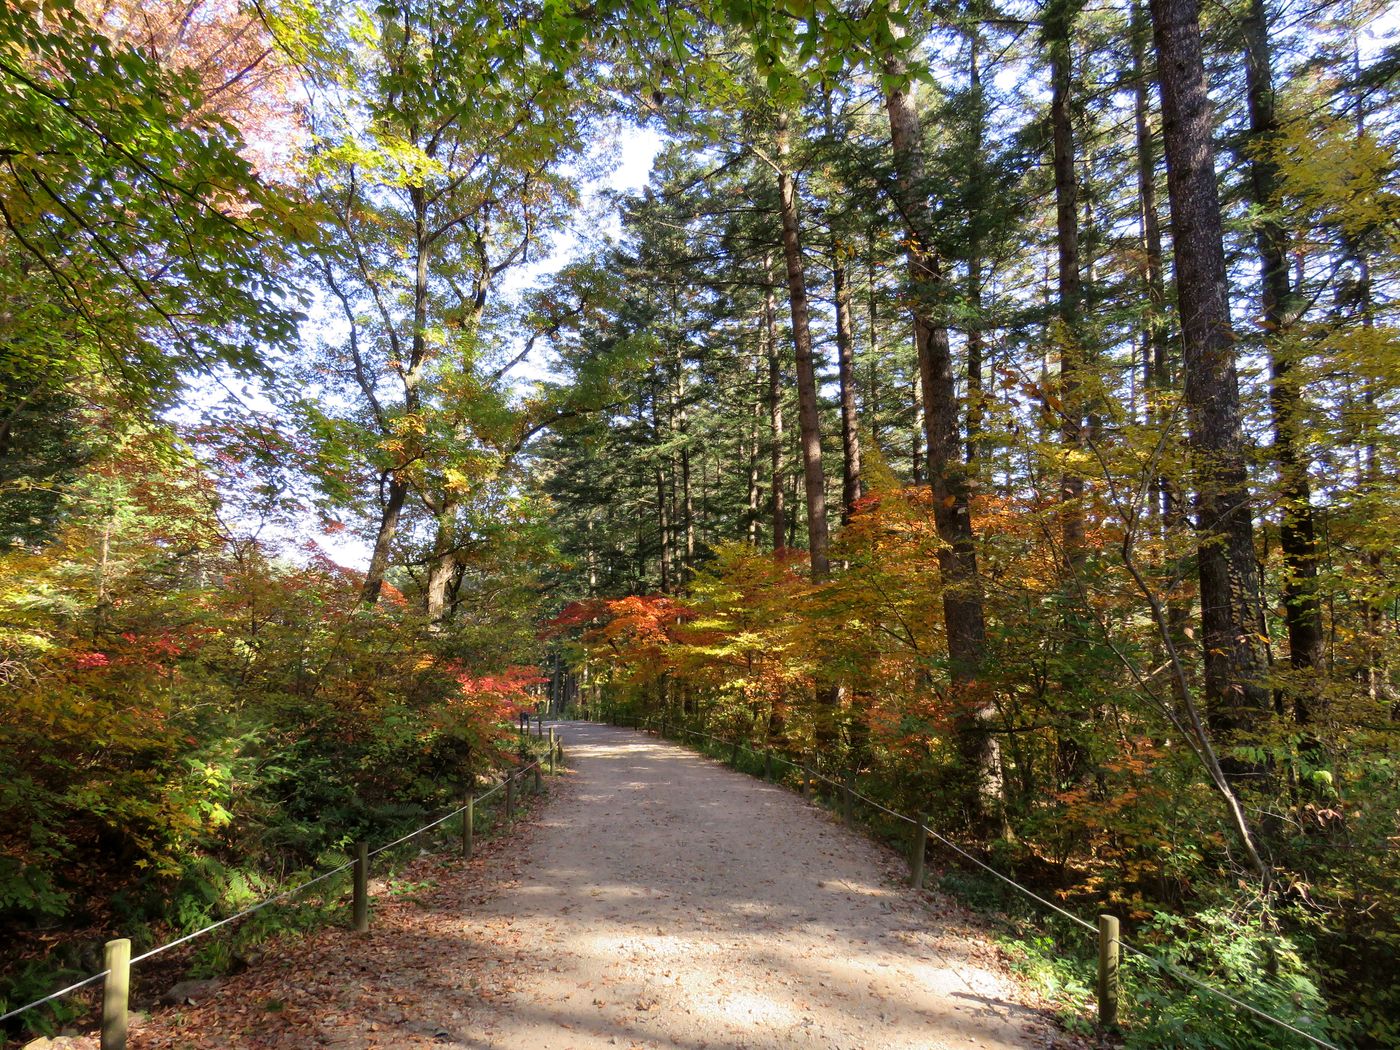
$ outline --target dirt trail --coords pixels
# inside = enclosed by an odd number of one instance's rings
[[[1016,1003],[1017,991],[996,965],[993,948],[897,883],[903,869],[889,852],[850,832],[790,791],[764,784],[676,746],[626,729],[570,723],[562,727],[575,780],[567,795],[547,806],[521,859],[522,877],[485,903],[477,919],[526,964],[509,995],[471,1009],[471,1046],[510,1048],[677,1047],[847,1048],[1021,1047],[1034,1045],[1035,1014]]]
[[[408,1050],[594,1050],[598,1048],[824,1048],[862,1050],[1045,1046],[1057,1042],[1003,974],[994,950],[946,900],[907,889],[903,862],[784,788],[773,787],[676,746],[629,730],[568,722],[561,726],[571,770],[512,832],[482,840],[471,862],[428,850],[391,881],[376,875],[370,933],[327,927],[299,940],[273,942],[255,966],[223,981],[208,998],[133,1021],[132,1050]],[[96,1050],[90,1036],[47,1044],[77,1050]]]

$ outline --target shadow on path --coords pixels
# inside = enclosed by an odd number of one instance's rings
[[[998,970],[992,948],[899,884],[897,858],[790,792],[737,773],[692,752],[629,730],[583,723],[559,723],[571,767],[571,786],[544,808],[533,840],[520,858],[522,874],[465,919],[511,955],[518,976],[505,999],[469,1004],[470,1035],[456,1034],[456,1045],[511,1048],[672,1047],[759,1047],[902,1048],[1027,1046],[1036,1014],[1015,1002],[1016,989]]]

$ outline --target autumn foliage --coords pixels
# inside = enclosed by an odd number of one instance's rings
[[[927,488],[886,486],[864,499],[832,549],[845,566],[829,582],[813,584],[799,554],[766,553],[741,542],[718,546],[681,595],[588,600],[570,605],[552,626],[573,638],[575,660],[591,685],[590,702],[606,710],[702,725],[708,733],[811,763],[838,779],[851,772],[862,792],[901,812],[924,814],[934,828],[978,851],[986,848],[955,801],[969,775],[957,738],[967,699],[949,680],[936,555],[939,545]],[[1084,532],[1090,556],[1072,591],[1059,558],[1054,504],[987,496],[976,502],[989,620],[989,660],[980,687],[992,703],[1002,837],[993,852],[1018,875],[1083,915],[1109,909],[1124,916],[1141,939],[1170,952],[1189,941],[1198,967],[1225,966],[1231,949],[1205,920],[1242,874],[1219,797],[1154,692],[1162,679],[1160,640],[1136,611],[1140,598],[1116,557],[1124,533],[1107,506],[1091,507]],[[1362,765],[1298,783],[1284,798],[1250,795],[1251,804],[1273,805],[1296,831],[1277,837],[1274,856],[1298,901],[1343,913],[1379,905],[1380,885],[1400,886],[1400,872],[1377,838],[1366,861],[1368,888],[1347,884],[1343,871],[1358,866],[1350,844],[1387,824],[1383,801],[1368,792],[1376,773]],[[1252,969],[1264,951],[1247,939],[1236,946],[1256,993],[1315,1004],[1318,988],[1295,957],[1275,989]],[[1281,718],[1255,745],[1285,755],[1296,729]],[[1291,914],[1295,939],[1340,951],[1309,925],[1306,910]],[[1174,552],[1148,535],[1140,555],[1160,567]],[[1189,587],[1168,581],[1164,601],[1189,601]],[[1197,908],[1199,927],[1177,917],[1185,908]],[[1274,951],[1291,954],[1297,944],[1279,936]],[[1350,737],[1359,757],[1364,732]]]
[[[359,576],[324,555],[296,549],[284,554],[225,530],[219,496],[190,454],[156,434],[93,470],[85,483],[89,510],[71,514],[49,545],[0,552],[0,921],[0,936],[15,949],[5,961],[8,1002],[41,993],[64,969],[91,969],[87,947],[119,932],[145,943],[187,931],[249,903],[302,872],[338,863],[355,839],[388,837],[456,800],[469,777],[502,764],[515,713],[533,704],[540,677],[532,665],[479,666],[425,635],[423,622],[401,597],[367,609],[359,599]]]

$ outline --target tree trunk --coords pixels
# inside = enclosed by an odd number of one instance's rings
[[[593,534],[595,530],[594,519],[594,514],[590,511],[587,516],[586,522],[587,544],[586,555],[587,597],[591,598],[596,596],[597,590],[597,554]],[[585,664],[585,677],[587,672]]]
[[[683,445],[679,453],[680,465],[681,495],[679,508],[684,528],[684,553],[682,563],[688,574],[693,565],[695,554],[695,517],[690,454],[688,449]],[[686,426],[684,414],[682,412],[681,433],[685,433]]]
[[[1303,453],[1302,400],[1286,335],[1297,309],[1289,277],[1286,230],[1270,214],[1277,203],[1278,169],[1268,152],[1279,131],[1275,108],[1267,14],[1263,0],[1252,0],[1243,26],[1246,49],[1246,82],[1250,123],[1250,184],[1254,204],[1264,217],[1255,228],[1261,275],[1261,322],[1270,354],[1271,374],[1270,403],[1280,490],[1280,542],[1284,566],[1283,596],[1291,673],[1284,693],[1293,700],[1293,717],[1300,727],[1315,723],[1319,698],[1315,674],[1323,659],[1324,640],[1317,574],[1318,554],[1309,479],[1309,465]]]
[[[389,478],[384,502],[381,511],[381,518],[368,569],[362,586],[361,599],[365,604],[373,605],[378,601],[387,569],[391,546],[396,533],[408,490],[408,484],[392,474]]]
[[[867,232],[867,305],[868,325],[869,385],[865,415],[876,452],[880,452],[880,406],[878,378],[879,353],[877,279],[875,260],[875,234],[873,225]]]
[[[1083,698],[1084,681],[1079,669],[1088,656],[1084,640],[1089,628],[1082,610],[1079,577],[1086,560],[1083,459],[1086,444],[1085,417],[1082,389],[1087,357],[1083,341],[1079,198],[1072,106],[1073,47],[1072,35],[1078,10],[1077,0],[1056,0],[1046,9],[1043,34],[1049,57],[1051,80],[1052,167],[1055,187],[1058,297],[1054,341],[1059,351],[1059,433],[1062,455],[1058,513],[1065,584],[1063,668],[1059,676],[1060,698],[1057,741],[1058,787],[1067,788],[1080,782],[1087,772],[1088,751],[1083,743],[1088,719]]]
[[[683,446],[680,453],[682,492],[681,510],[683,517],[685,534],[684,555],[684,565],[687,571],[693,567],[696,545],[695,517],[690,455],[689,450]]]
[[[788,514],[786,518],[787,539],[784,546],[796,549],[798,518],[796,514]],[[791,505],[795,505],[798,499],[799,477],[796,472],[789,474],[786,480],[791,486],[787,501]]]
[[[1143,386],[1145,393],[1144,422],[1160,425],[1166,421],[1159,401],[1171,387],[1166,314],[1166,295],[1163,274],[1163,250],[1157,198],[1155,141],[1150,124],[1150,92],[1153,79],[1147,67],[1146,50],[1150,28],[1140,4],[1133,0],[1130,15],[1130,34],[1134,83],[1134,109],[1143,289],[1147,306],[1143,330]],[[1167,518],[1172,490],[1164,476],[1154,482],[1153,512]]]
[[[1254,743],[1269,711],[1261,611],[1233,334],[1230,321],[1221,216],[1212,139],[1212,118],[1202,57],[1198,0],[1152,0],[1151,7],[1158,58],[1182,345],[1198,533],[1198,566],[1205,665],[1204,690],[1211,727],[1236,743]],[[1222,764],[1232,777],[1260,774],[1260,764],[1234,759]]]
[[[671,513],[672,496],[661,457],[656,457],[653,472],[657,506],[657,524],[659,536],[659,576],[660,590],[664,593],[670,593],[673,583],[671,571],[673,558],[673,517]],[[659,447],[663,441],[659,401],[661,394],[661,385],[658,381],[653,387],[652,408],[652,425],[653,447]]]
[[[690,456],[685,364],[681,344],[677,342],[674,355],[676,374],[675,386],[670,406],[670,430],[680,437],[678,456],[679,465],[680,497],[674,518],[678,518],[683,527],[683,557],[678,557],[686,572],[676,574],[688,580],[695,556],[695,519]],[[674,290],[672,298],[674,315],[680,318]],[[673,466],[673,479],[677,476]]]
[[[715,471],[712,487],[710,472],[711,461],[707,455],[702,452],[700,459],[701,480],[699,513],[696,519],[697,542],[702,545],[712,543],[713,528],[711,510],[711,490],[724,490],[724,461],[722,457],[717,457],[714,462]]]
[[[862,496],[861,468],[856,399],[856,383],[853,354],[853,330],[850,301],[850,288],[843,254],[844,249],[839,239],[833,236],[833,279],[838,353],[843,457],[842,498],[842,524],[849,524],[856,503]]]
[[[636,503],[635,554],[634,570],[635,578],[633,586],[638,593],[643,593],[649,584],[647,570],[647,547],[646,542],[647,528],[645,500],[639,498]],[[645,474],[639,474],[636,480],[637,490],[641,492],[646,483]]]
[[[760,442],[761,383],[763,362],[761,356],[755,359],[753,376],[754,386],[753,399],[751,403],[748,440],[747,508],[745,525],[747,542],[751,545],[757,544],[760,492],[759,468]]]
[[[1085,556],[1084,480],[1078,462],[1084,447],[1084,415],[1081,392],[1084,358],[1081,327],[1082,286],[1080,272],[1078,186],[1071,106],[1072,58],[1071,35],[1077,10],[1074,0],[1056,0],[1045,11],[1044,35],[1049,54],[1052,86],[1051,111],[1053,167],[1055,190],[1058,270],[1057,339],[1060,357],[1059,387],[1060,413],[1060,438],[1065,461],[1060,480],[1060,522],[1064,564],[1073,574],[1081,567]]]
[[[985,653],[985,621],[970,508],[971,484],[962,453],[953,363],[946,326],[934,320],[933,306],[944,280],[933,246],[933,221],[922,184],[924,175],[922,135],[911,86],[890,89],[885,101],[891,131],[899,208],[908,226],[907,257],[927,442],[927,461],[936,527],[946,546],[939,552],[950,674],[959,709],[957,726],[960,751],[972,782],[967,801],[971,824],[985,828],[999,805],[1002,787],[998,746],[991,730],[996,711],[980,679]],[[903,82],[905,70],[897,58],[886,60],[885,73]]]
[[[1390,605],[1383,590],[1373,584],[1366,588],[1372,594],[1362,597],[1365,629],[1362,675],[1370,700],[1388,705],[1391,722],[1400,722],[1400,701],[1390,668],[1387,633],[1393,634],[1393,623],[1387,627]],[[1373,372],[1361,378],[1359,394],[1358,472],[1360,493],[1373,499],[1393,485],[1393,472],[1382,468],[1377,395],[1384,381]],[[1350,286],[1344,300],[1353,318],[1369,336],[1376,327],[1376,303],[1370,257],[1364,242],[1364,231],[1343,233],[1343,248],[1352,268]],[[1374,543],[1367,543],[1362,556],[1374,582],[1386,579],[1384,563],[1386,552]],[[1349,98],[1357,141],[1367,136],[1368,108],[1364,92]],[[1361,85],[1363,68],[1358,40],[1352,38],[1351,82]],[[1302,284],[1302,259],[1300,255],[1297,283]],[[1356,402],[1349,397],[1347,407],[1355,410]]]
[[[924,468],[926,461],[923,438],[926,427],[922,375],[922,369],[916,365],[912,386],[913,414],[913,423],[910,440],[911,472],[911,480],[915,486],[926,483]]]
[[[672,527],[669,512],[669,502],[664,470],[658,461],[654,469],[654,479],[656,490],[658,511],[657,520],[660,547],[659,556],[659,586],[662,593],[670,593],[672,586],[671,570],[672,554]]]
[[[95,570],[95,596],[92,637],[94,646],[99,644],[106,631],[112,604],[109,588],[109,567],[111,548],[111,539],[115,518],[115,506],[109,506],[103,520],[97,563]]]
[[[785,546],[784,432],[781,364],[777,342],[776,316],[772,276],[771,259],[765,255],[764,262],[765,289],[764,304],[764,322],[768,363],[768,401],[769,407],[772,547],[776,552]]]
[[[683,550],[682,521],[679,494],[677,460],[675,455],[664,459],[668,505],[668,520],[670,524],[670,539],[671,561],[670,575],[673,589],[678,591],[683,584]],[[675,433],[673,427],[670,432]]]
[[[966,333],[967,373],[967,427],[966,458],[973,477],[978,476],[984,412],[984,336],[982,322],[983,259],[978,220],[986,204],[986,173],[984,159],[984,136],[985,112],[979,63],[980,27],[974,25],[969,40],[969,89],[974,110],[970,149],[972,170],[969,175],[969,232],[967,294],[970,319]]]
[[[967,371],[967,427],[966,458],[973,477],[979,475],[983,435],[985,390],[983,381],[984,365],[984,332],[981,326],[982,294],[982,257],[974,239],[973,252],[968,259],[968,307],[974,317],[966,333]]]
[[[819,422],[818,395],[797,206],[795,180],[787,168],[790,151],[788,124],[785,114],[779,118],[777,134],[778,178],[783,241],[792,322],[798,397],[798,413],[807,514],[808,541],[813,580],[825,580],[829,574],[827,517]]]
[[[451,509],[445,509],[438,517],[438,525],[424,593],[425,611],[431,629],[437,629],[450,618],[451,611],[449,597],[458,564],[456,548],[451,530],[443,523],[450,519]]]
[[[414,225],[414,277],[412,329],[407,361],[395,366],[404,388],[404,412],[412,415],[419,411],[422,373],[428,348],[427,331],[430,256],[431,250],[427,229],[427,197],[422,187],[411,187],[409,193]],[[374,605],[379,598],[387,569],[389,553],[397,530],[408,491],[408,484],[392,472],[370,563],[362,589],[362,602]]]

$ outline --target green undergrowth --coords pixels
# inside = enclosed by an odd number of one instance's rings
[[[353,870],[349,869],[196,939],[171,954],[178,967],[159,957],[133,967],[131,993],[133,1004],[153,1002],[175,980],[217,978],[240,972],[271,953],[291,950],[299,939],[331,926],[349,924]],[[165,923],[151,923],[143,902],[118,899],[113,905],[126,913],[133,957],[239,913],[281,892],[305,884],[353,859],[353,837],[347,836],[317,856],[315,864],[274,881],[261,872],[226,866],[204,857],[175,894]],[[82,945],[65,942],[47,959],[33,961],[14,971],[0,988],[0,1012],[36,999],[102,969],[101,946],[95,941]],[[402,873],[424,853],[452,856],[460,849],[461,817],[457,817],[372,857],[370,879],[383,882],[385,895],[413,900],[432,888],[432,882],[406,880]],[[23,1041],[33,1034],[51,1036],[90,1021],[100,982],[83,993],[46,1003],[22,1016],[20,1025],[0,1035],[0,1046],[10,1046],[6,1033]],[[477,845],[509,833],[503,788],[474,806],[474,835]],[[390,842],[441,815],[417,806],[398,806],[368,837],[371,843]],[[525,761],[545,755],[548,745],[530,737],[517,751]],[[530,794],[532,778],[525,777],[517,803]]]
[[[1309,1040],[1169,973],[1169,966],[1303,1031],[1343,1047],[1352,1044],[1326,1015],[1326,1004],[1309,975],[1299,944],[1267,928],[1277,924],[1255,908],[1223,901],[1186,916],[1158,913],[1123,928],[1124,939],[1143,948],[1148,957],[1125,950],[1120,971],[1119,1026],[1108,1037],[1130,1050],[1178,1047],[1187,1050],[1290,1050],[1317,1046]],[[1097,934],[1044,909],[985,872],[953,868],[938,879],[937,888],[977,912],[990,927],[1014,969],[1031,987],[1057,1004],[1056,1018],[1067,1030],[1085,1035],[1098,1033],[1096,996]]]

